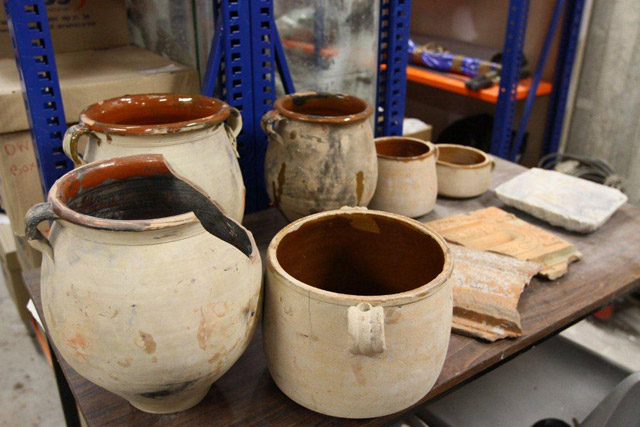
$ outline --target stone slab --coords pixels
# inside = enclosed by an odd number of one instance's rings
[[[514,207],[543,220],[571,231],[586,233],[593,232],[602,226],[628,199],[626,195],[616,189],[555,171],[533,168],[500,185],[495,191],[496,195],[506,204]]]

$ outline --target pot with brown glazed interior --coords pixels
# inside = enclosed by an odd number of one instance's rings
[[[377,179],[377,162],[371,125],[367,119],[373,114],[373,107],[364,100],[350,95],[329,93],[305,92],[285,96],[275,101],[274,110],[268,112],[262,119],[263,130],[268,134],[269,142],[266,154],[266,182],[267,192],[274,205],[291,221],[310,214],[339,208],[343,206],[367,206],[375,190]]]
[[[478,149],[471,147],[453,144],[438,144],[439,155],[436,165],[438,184],[438,195],[455,198],[469,198],[479,196],[489,189],[492,175],[495,168],[495,162],[489,155]]]
[[[294,401],[312,410],[328,415],[347,418],[366,418],[387,415],[407,408],[428,393],[441,371],[447,351],[452,321],[452,260],[444,240],[421,223],[403,216],[360,208],[346,208],[305,217],[287,226],[276,235],[268,247],[263,326],[263,344],[269,370],[278,387]]]
[[[207,195],[211,196],[228,215],[238,222],[242,221],[245,203],[245,188],[237,159],[236,138],[242,127],[242,117],[236,109],[219,100],[199,95],[173,94],[139,94],[110,99],[93,104],[84,109],[77,124],[68,129],[63,140],[63,149],[77,166],[90,162],[139,154],[162,154],[176,172],[201,188]],[[88,136],[86,145],[80,154],[78,143],[83,134]]]
[[[203,192],[173,173],[160,155],[138,155],[91,163],[67,173],[54,184],[49,193],[47,202],[34,206],[27,215],[27,237],[32,245],[43,253],[41,276],[42,305],[48,333],[60,353],[73,369],[88,380],[126,399],[139,410],[154,413],[169,413],[188,409],[203,399],[213,382],[226,372],[244,351],[254,332],[260,308],[262,273],[260,256],[251,233],[225,214]],[[48,239],[38,231],[37,225],[44,220],[53,220]]]
[[[437,149],[432,143],[409,137],[382,137],[375,140],[378,160],[378,179],[375,192],[369,206],[370,208],[412,217],[418,217],[429,213],[435,205],[438,189],[436,170]]]

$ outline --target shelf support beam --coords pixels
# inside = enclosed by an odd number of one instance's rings
[[[509,155],[512,137],[512,128],[516,103],[516,90],[519,79],[529,6],[529,0],[510,0],[509,5],[508,18],[502,57],[502,67],[497,105],[494,120],[490,150],[491,154],[506,159]]]
[[[31,0],[27,2],[19,0],[3,0],[9,31],[11,38],[29,124],[31,132],[42,185],[45,195],[57,179],[74,167],[71,160],[67,158],[62,149],[62,141],[67,128],[61,94],[45,2],[44,0]]]

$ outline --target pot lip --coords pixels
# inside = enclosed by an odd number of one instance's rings
[[[444,239],[427,225],[416,220],[395,214],[363,208],[347,207],[315,214],[299,219],[280,230],[274,237],[270,243],[266,255],[268,268],[285,279],[284,284],[298,293],[303,293],[314,299],[344,306],[356,305],[363,302],[372,304],[388,306],[403,305],[421,300],[439,291],[450,278],[453,270],[453,260],[449,249]],[[279,263],[277,256],[277,248],[282,239],[289,233],[297,230],[305,223],[326,217],[359,214],[363,213],[381,217],[385,217],[397,220],[411,226],[421,233],[427,234],[437,242],[443,252],[444,264],[441,272],[429,282],[411,290],[399,293],[391,294],[366,296],[338,293],[325,290],[309,285],[291,276]]]
[[[427,146],[428,150],[427,152],[417,156],[408,156],[404,157],[398,156],[392,156],[378,153],[376,149],[377,158],[379,158],[396,161],[402,161],[419,160],[424,159],[430,157],[435,154],[437,150],[434,145],[429,142],[415,138],[411,137],[397,136],[387,136],[383,137],[379,137],[374,140],[377,148],[378,142],[391,141],[399,142],[405,140],[410,141],[421,144]]]
[[[367,101],[361,98],[349,94],[328,92],[307,91],[305,92],[299,92],[292,94],[286,95],[276,100],[274,107],[280,114],[291,119],[306,122],[332,124],[347,124],[354,123],[365,120],[373,114],[374,110],[373,106]],[[284,103],[295,98],[302,98],[305,97],[316,97],[320,98],[329,97],[334,97],[352,100],[363,103],[365,107],[363,111],[353,114],[338,116],[326,116],[312,115],[299,113],[289,110],[284,107]]]
[[[149,93],[142,94],[125,95],[97,102],[84,108],[80,114],[79,121],[87,127],[90,131],[124,136],[161,135],[197,130],[212,127],[227,119],[230,114],[236,114],[229,105],[220,100],[202,95],[173,93]],[[214,114],[190,120],[169,123],[142,125],[131,125],[103,122],[90,117],[103,106],[115,106],[119,103],[133,103],[146,101],[159,102],[168,102],[178,104],[182,102],[195,102],[207,105],[218,109]]]
[[[439,158],[435,161],[438,166],[443,166],[452,168],[457,169],[476,169],[485,167],[491,165],[491,159],[488,154],[481,150],[471,147],[458,144],[436,144],[436,147],[456,148],[465,151],[470,151],[474,152],[483,156],[483,161],[479,163],[469,165],[465,164],[458,164],[444,161]]]
[[[69,208],[64,200],[66,191],[76,192],[74,196],[80,191],[81,186],[80,182],[85,175],[95,173],[108,168],[116,168],[121,169],[126,173],[131,171],[136,166],[138,174],[132,174],[123,178],[138,176],[149,176],[162,173],[173,173],[172,169],[161,154],[143,154],[110,159],[87,164],[72,170],[56,181],[49,191],[47,200],[51,203],[53,212],[61,219],[86,228],[116,231],[133,231],[138,232],[165,229],[199,222],[194,213],[190,212],[172,216],[143,220],[124,220],[106,219],[79,213]],[[97,185],[111,178],[105,176]]]

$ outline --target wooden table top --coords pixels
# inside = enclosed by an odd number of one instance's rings
[[[529,222],[546,229],[574,243],[583,254],[583,259],[570,265],[568,274],[553,282],[542,279],[534,278],[523,294],[519,305],[524,335],[516,339],[507,339],[492,343],[452,334],[444,367],[435,387],[417,404],[403,412],[408,413],[425,402],[465,382],[480,376],[499,364],[578,321],[618,296],[634,289],[640,282],[640,210],[626,203],[599,231],[586,235],[578,235],[551,226],[521,212],[505,207],[490,191],[480,197],[463,201],[439,199],[433,212],[420,219],[424,222],[490,206],[498,206]],[[388,424],[402,417],[403,413],[373,419],[349,420],[328,417],[311,411],[293,402],[281,392],[270,377],[262,350],[260,327],[246,351],[231,369],[213,385],[209,393],[202,402],[190,410],[170,415],[152,415],[136,410],[121,398],[83,379],[60,358],[61,365],[80,409],[89,425],[220,425],[379,425]],[[270,209],[246,216],[244,223],[253,233],[263,256],[270,239],[287,223],[276,210]],[[525,170],[520,166],[499,159],[492,183],[492,188]],[[27,287],[42,318],[39,283],[39,270],[25,273]]]

